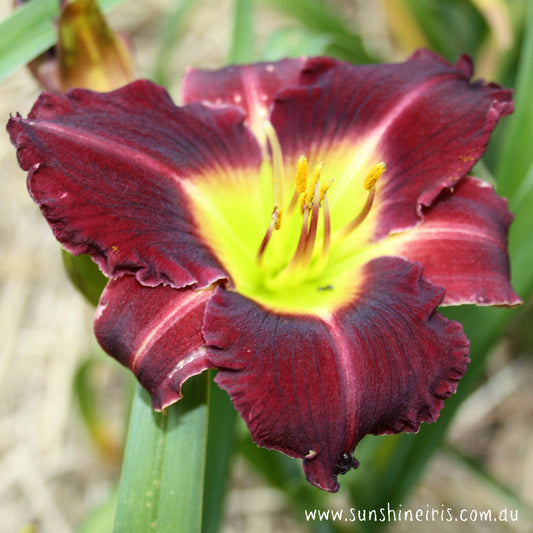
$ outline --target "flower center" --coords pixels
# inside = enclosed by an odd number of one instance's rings
[[[281,313],[326,315],[351,301],[363,281],[356,271],[376,253],[375,246],[369,246],[375,221],[372,208],[375,203],[376,185],[385,170],[385,163],[373,163],[379,157],[372,140],[366,140],[357,145],[340,145],[326,162],[313,161],[304,153],[292,165],[284,159],[278,138],[272,125],[266,122],[265,136],[271,157],[265,156],[259,173],[253,168],[231,169],[217,169],[200,180],[183,181],[201,236],[231,277],[233,289],[268,308]]]
[[[375,187],[376,183],[385,170],[385,164],[381,162],[373,165],[364,180],[364,193],[366,197],[363,206],[347,224],[332,233],[331,218],[327,195],[335,179],[322,180],[324,162],[317,164],[312,173],[309,172],[307,156],[303,155],[298,159],[294,182],[294,190],[288,208],[284,209],[283,185],[285,181],[283,174],[284,170],[281,148],[274,129],[268,121],[265,126],[265,131],[272,154],[272,183],[274,202],[270,222],[257,251],[256,260],[258,267],[262,268],[264,258],[273,240],[281,234],[280,239],[293,239],[295,242],[292,254],[288,256],[288,260],[274,271],[267,272],[263,280],[265,288],[274,291],[294,286],[305,280],[319,279],[327,267],[332,243],[337,244],[360,226],[370,212],[375,196]],[[294,240],[294,219],[298,220],[300,225],[298,238]],[[331,285],[325,285],[321,290],[332,290]],[[283,236],[285,226],[289,227]]]

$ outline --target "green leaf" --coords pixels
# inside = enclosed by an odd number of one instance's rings
[[[0,23],[0,82],[17,69],[30,61],[53,45],[56,41],[54,21],[59,11],[59,0],[32,0],[17,9],[8,17]],[[119,5],[123,0],[100,0],[100,5],[104,9]]]
[[[164,15],[160,19],[159,27],[157,32],[158,38],[158,51],[155,57],[155,65],[152,72],[151,79],[155,82],[170,90],[175,78],[173,67],[172,57],[185,31],[187,22],[192,16],[195,10],[202,4],[202,0],[181,0],[175,3],[171,3]]]
[[[216,533],[219,529],[219,525],[223,512],[223,506],[227,492],[227,483],[230,461],[233,453],[234,427],[236,413],[227,393],[222,390],[209,378],[209,417],[205,479],[203,519],[202,533]],[[213,370],[208,373],[213,374]]]
[[[531,237],[531,230],[533,227],[533,211],[530,206],[533,206],[533,162],[525,178],[517,189],[510,202],[510,208],[516,217],[510,228],[509,244],[511,259],[511,277],[518,293],[521,295],[524,301],[530,297],[533,292],[533,278],[531,265],[533,265],[533,247]]]
[[[517,79],[515,98],[515,111],[508,121],[502,148],[497,167],[496,176],[498,184],[498,192],[510,198],[519,187],[533,160],[532,150],[533,142],[533,107],[531,103],[531,96],[533,92],[533,2],[528,2],[526,30]]]
[[[253,0],[234,0],[234,21],[233,34],[230,52],[228,58],[228,62],[232,64],[241,64],[255,61],[254,44],[254,35]]]
[[[300,27],[284,28],[272,33],[265,46],[262,55],[263,61],[276,61],[286,57],[315,56],[324,55],[333,42],[331,35],[317,33],[306,28]]]
[[[443,55],[450,61],[455,61],[460,54],[467,53],[474,56],[487,35],[488,29],[486,22],[476,8],[469,2],[462,0],[405,0],[405,5],[417,21],[419,26],[423,31],[430,44],[431,49]],[[450,28],[453,28],[453,39],[450,38]]]
[[[111,533],[112,531],[115,512],[117,504],[117,490],[112,490],[107,499],[89,513],[85,518],[82,523],[75,531],[77,533]]]
[[[328,50],[328,54],[357,63],[372,63],[377,61],[366,50],[359,35],[350,30],[342,19],[340,14],[336,13],[328,3],[315,0],[263,0],[267,3],[295,19],[310,30],[318,34],[328,35],[332,38],[332,43]]]
[[[71,281],[82,294],[92,305],[96,306],[100,298],[101,294],[107,283],[107,279],[88,255],[74,256],[62,249],[62,257],[65,268]]]
[[[208,373],[205,372],[187,381],[182,388],[183,398],[161,413],[153,412],[148,394],[139,384],[133,404],[123,467],[120,483],[118,504],[113,533],[129,533],[133,532],[162,533],[177,531],[184,533],[200,533],[202,528],[203,503],[208,413]]]
[[[104,412],[99,404],[97,400],[98,396],[93,385],[93,376],[98,367],[101,362],[94,357],[89,357],[77,368],[74,377],[74,392],[80,410],[81,418],[85,425],[89,434],[103,456],[110,460],[116,460],[119,455],[119,447],[117,439],[113,435],[110,429],[108,420],[104,417]]]

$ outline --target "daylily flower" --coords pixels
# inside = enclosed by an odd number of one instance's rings
[[[353,455],[356,444],[366,435],[417,431],[422,422],[433,422],[467,369],[468,343],[460,325],[436,312],[440,304],[516,305],[521,301],[510,286],[506,243],[511,214],[489,184],[468,175],[481,156],[498,119],[512,111],[511,91],[493,84],[471,83],[471,61],[463,56],[454,67],[432,53],[423,50],[401,64],[355,66],[323,57],[226,68],[218,71],[190,70],[183,84],[184,107],[176,107],[163,89],[145,80],[105,94],[76,89],[63,96],[42,95],[27,118],[13,117],[7,125],[22,167],[29,171],[29,190],[63,246],[73,254],[89,253],[110,280],[96,310],[95,332],[104,350],[129,367],[152,396],[154,409],[161,409],[179,399],[183,381],[208,368],[218,368],[216,381],[229,394],[257,444],[301,458],[308,481],[324,490],[338,491],[337,475],[359,465]]]

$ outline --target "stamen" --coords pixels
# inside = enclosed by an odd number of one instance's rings
[[[315,183],[313,198],[307,208],[312,210],[311,218],[310,222],[303,255],[301,265],[302,268],[306,268],[310,264],[316,240],[317,231],[320,206],[318,177]],[[321,169],[320,172],[315,172],[319,177]]]
[[[326,194],[328,189],[332,186],[333,180],[330,181],[320,186],[319,191],[321,205],[323,218],[323,235],[321,252],[317,262],[312,268],[311,277],[317,277],[323,271],[327,264],[331,245],[331,223],[329,205]]]
[[[304,210],[301,231],[300,236],[296,250],[290,263],[285,270],[289,271],[297,265],[301,259],[305,251],[308,239],[309,225],[309,210]]]
[[[302,276],[308,271],[313,258],[318,230],[318,223],[322,203],[325,199],[326,193],[334,181],[320,184],[320,177],[325,163],[319,163],[315,168],[311,177],[308,173],[307,157],[302,156],[298,161],[298,166],[296,172],[296,193],[300,198],[300,209],[302,216],[302,227],[299,240],[291,260],[287,266],[272,280],[273,284],[283,283],[290,276]],[[321,254],[318,262],[312,270],[315,271],[327,262],[331,239],[331,226],[328,207],[326,202],[324,216],[324,234]]]
[[[323,184],[321,184],[319,189],[320,197],[320,201],[321,201],[325,198],[326,194],[326,193],[332,185],[334,181],[334,179],[332,179],[327,182]]]
[[[303,154],[298,160],[296,176],[295,183],[296,181],[296,191],[299,193],[304,193],[307,187],[308,173],[308,164],[307,159]]]
[[[366,201],[362,209],[357,216],[340,231],[341,236],[345,236],[353,231],[365,220],[371,209],[375,195],[375,190],[373,187],[369,192],[367,196]]]
[[[307,157],[303,155],[298,159],[295,180],[295,190],[288,209],[288,217],[292,214],[300,198],[301,228],[296,248],[290,261],[281,267],[274,277],[268,279],[268,288],[280,287],[289,280],[294,283],[308,275],[319,275],[327,265],[332,241],[330,211],[326,196],[333,182],[320,183],[324,163],[318,163],[310,177]],[[281,203],[281,184],[278,179],[283,179],[282,172],[281,147],[271,123],[265,123],[265,134],[270,144],[272,155],[272,163],[275,204],[273,209],[270,223],[257,253],[257,262],[260,264],[275,230],[281,229],[282,208]],[[323,233],[320,254],[315,253],[321,207],[323,214]],[[376,167],[374,183],[382,172]]]
[[[304,193],[307,187],[308,173],[308,162],[306,157],[303,154],[299,159],[297,164],[297,168],[295,182],[295,190],[291,199],[288,210],[289,216],[293,212],[298,202],[300,195]]]
[[[316,166],[311,179],[307,181],[307,185],[303,199],[302,208],[306,207],[311,208],[315,194],[317,186],[322,170],[324,166],[323,162]]]
[[[364,186],[366,190],[371,190],[375,185],[378,180],[384,172],[386,168],[384,162],[379,162],[381,163],[374,164],[371,168],[365,179]]]
[[[256,258],[257,263],[260,263],[270,240],[274,231],[275,230],[279,230],[281,226],[282,210],[277,206],[275,206],[272,213],[271,217],[271,221],[268,227],[264,237],[258,250]]]
[[[386,169],[385,163],[381,162],[372,166],[364,181],[364,186],[368,193],[365,203],[362,209],[354,219],[338,232],[336,238],[342,238],[356,229],[367,217],[372,207],[375,196],[375,185]]]
[[[301,195],[300,194],[297,190],[295,190],[292,197],[287,211],[288,215],[291,215],[296,207],[298,203],[298,201]]]
[[[324,190],[324,195],[322,199],[323,219],[323,224],[324,228],[322,248],[320,260],[320,267],[323,268],[328,260],[331,243],[331,224],[329,206],[326,195]]]
[[[274,228],[275,230],[279,230],[281,228],[281,224],[283,212],[283,209],[278,207],[279,206],[275,206],[273,213],[274,224]]]
[[[321,202],[325,197],[326,192],[331,186],[333,180],[321,185],[319,180],[324,164],[322,163],[316,167],[311,180],[307,180],[307,186],[305,192],[301,197],[302,224],[299,241],[290,263],[279,273],[276,279],[278,282],[285,279],[290,275],[294,275],[294,272],[297,268],[300,274],[304,273],[311,263],[316,241]],[[326,257],[329,252],[330,232],[329,209],[327,212],[327,226],[324,227],[324,241],[326,248]],[[313,186],[312,192],[311,185]]]
[[[333,179],[325,183],[322,184],[319,189],[320,201],[320,206],[322,209],[322,222],[324,230],[324,233],[322,237],[322,249],[317,261],[313,266],[311,272],[311,277],[317,277],[323,272],[326,267],[329,257],[329,253],[331,246],[331,222],[328,199],[326,193],[333,183]]]

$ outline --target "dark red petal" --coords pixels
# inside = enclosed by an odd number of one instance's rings
[[[444,305],[471,303],[482,305],[517,305],[522,301],[512,290],[509,279],[510,271],[507,249],[507,233],[512,217],[507,208],[507,202],[497,196],[491,185],[473,178],[465,178],[452,191],[444,191],[433,206],[424,211],[424,223],[398,237],[400,243],[398,253],[408,259],[420,262],[424,269],[424,277],[433,283],[445,287]]]
[[[210,110],[198,104],[177,109],[163,89],[147,81],[138,81],[114,92],[102,94],[75,89],[64,96],[41,95],[27,120],[18,116],[11,119],[8,128],[13,143],[17,146],[20,165],[29,172],[28,184],[30,192],[65,248],[74,254],[89,253],[107,276],[115,277],[135,273],[139,281],[146,285],[169,284],[178,287],[194,284],[202,288],[226,276],[219,263],[199,237],[181,181],[231,175],[232,169],[259,168],[261,155],[258,144],[244,124],[242,112],[235,108]]]
[[[275,98],[271,120],[278,134],[286,158],[294,167],[301,154],[308,155],[312,164],[325,160],[326,170],[330,159],[341,156],[349,161],[365,157],[359,151],[362,145],[380,158],[370,164],[385,161],[386,170],[379,183],[376,202],[380,207],[380,219],[375,238],[380,238],[391,232],[411,227],[418,222],[422,206],[429,206],[445,187],[452,186],[469,171],[485,150],[490,134],[500,117],[513,111],[512,92],[493,84],[470,83],[471,64],[468,58],[462,57],[455,68],[431,52],[421,51],[404,63],[356,66],[320,58],[309,59],[301,80],[302,87],[288,89]]]
[[[203,332],[210,349],[208,363],[219,368],[216,382],[228,392],[259,446],[277,449],[292,456],[304,458],[304,469],[309,482],[329,492],[339,490],[336,475],[358,465],[352,455],[354,448],[364,435],[418,430],[420,423],[436,421],[445,399],[455,391],[458,381],[466,370],[468,343],[460,325],[434,312],[442,297],[442,290],[423,280],[421,266],[397,258],[384,257],[370,261],[363,270],[364,288],[348,307],[322,317],[273,314],[242,295],[219,288],[207,306]]]
[[[183,80],[182,95],[184,103],[197,102],[209,103],[216,105],[236,105],[242,108],[246,113],[248,121],[257,135],[262,131],[264,121],[268,116],[271,104],[276,93],[285,88],[296,84],[301,72],[301,68],[305,61],[301,59],[286,59],[271,63],[262,63],[240,66],[231,66],[218,70],[211,70],[190,69]]]
[[[103,293],[96,313],[95,330],[98,341],[106,352],[133,371],[139,381],[151,394],[154,408],[159,410],[179,399],[181,387],[184,381],[208,368],[205,345],[201,332],[205,307],[212,294],[212,290],[197,291],[160,286],[155,288],[142,286],[131,276],[124,276],[117,280],[111,280]]]

